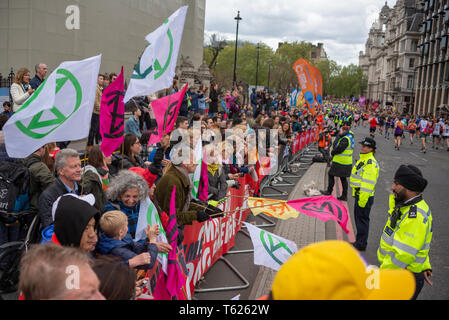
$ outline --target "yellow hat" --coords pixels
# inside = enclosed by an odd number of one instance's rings
[[[403,269],[387,270],[380,270],[372,266],[367,267],[356,249],[346,242],[340,241],[325,241],[307,246],[291,257],[280,269],[274,279],[272,286],[272,295],[275,300],[410,300],[415,292],[415,279],[411,272]]]

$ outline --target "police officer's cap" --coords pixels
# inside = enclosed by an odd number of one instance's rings
[[[365,140],[360,142],[360,144],[364,145],[373,149],[376,149],[376,141],[373,139],[369,137],[366,137]]]

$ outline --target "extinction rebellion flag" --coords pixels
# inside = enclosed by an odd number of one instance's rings
[[[101,101],[100,118],[100,133],[102,137],[101,149],[106,157],[111,156],[123,142],[124,138],[125,107],[123,100],[124,92],[124,85],[123,66],[120,74],[113,83],[112,83],[104,90]]]
[[[300,213],[322,220],[324,222],[331,220],[336,221],[348,235],[347,223],[349,218],[347,210],[337,199],[332,196],[323,196],[321,197],[316,197],[287,201],[259,198],[248,198],[248,205],[254,215],[264,214],[278,219],[285,220],[298,217]]]
[[[298,251],[297,245],[293,242],[258,228],[248,223],[244,222],[244,225],[248,228],[254,248],[254,264],[268,267],[274,270],[279,270],[283,263],[285,263],[292,255]]]
[[[188,84],[186,84],[183,90],[179,92],[162,98],[151,102],[152,107],[155,117],[157,124],[157,126],[150,131],[149,134],[150,136],[148,144],[149,145],[155,144],[160,142],[165,134],[173,131],[176,119],[177,119],[182,102],[187,90]]]
[[[3,128],[7,153],[11,158],[25,158],[38,149],[48,143],[66,141],[74,141],[86,138],[89,132],[96,91],[97,82],[101,61],[101,55],[81,61],[71,62],[63,62],[8,121]]]
[[[184,6],[179,9],[166,20],[163,25],[146,37],[148,44],[132,75],[131,80],[123,102],[127,103],[132,98],[138,96],[149,95],[160,90],[168,88],[172,85],[176,67],[180,45],[182,38],[188,6]]]

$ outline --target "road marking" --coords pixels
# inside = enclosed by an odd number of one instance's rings
[[[428,160],[420,157],[412,152],[408,152],[417,158],[426,162],[428,162]]]

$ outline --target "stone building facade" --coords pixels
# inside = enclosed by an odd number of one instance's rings
[[[370,30],[368,39],[365,48],[365,52],[360,52],[359,59],[359,64],[368,80],[367,90],[365,94],[368,99],[379,102],[382,106],[393,105],[400,111],[412,112],[414,104],[414,93],[416,69],[419,63],[420,51],[419,53],[420,25],[423,17],[421,1],[411,0],[398,0],[394,7],[390,8],[386,2],[377,19]]]
[[[319,63],[319,62],[327,59],[327,53],[325,52],[323,43],[319,43],[315,46],[316,45],[312,45],[311,52],[311,58],[314,63]]]
[[[181,60],[176,71],[179,81],[179,88],[183,87],[187,82],[189,85],[189,87],[194,87],[197,89],[201,86],[210,87],[212,78],[213,78],[207,65],[204,61],[202,65],[197,69],[195,67],[189,57],[181,56]]]
[[[421,55],[417,71],[416,102],[414,109],[415,114],[425,114],[440,115],[448,113],[449,93],[449,53],[448,49],[449,25],[449,0],[429,0],[421,2],[423,6],[424,15],[421,26],[422,30],[419,46]]]
[[[206,0],[175,0],[165,1],[142,0],[0,0],[0,73],[7,77],[12,67],[15,71],[22,67],[28,67],[34,77],[34,65],[40,62],[47,63],[50,72],[64,61],[80,60],[102,53],[101,73],[119,72],[124,65],[125,79],[129,79],[138,58],[144,50],[146,45],[145,36],[156,29],[173,13],[182,6],[189,5],[179,57],[189,56],[194,68],[198,69],[203,63],[203,50]],[[79,7],[79,29],[67,29],[67,20],[71,17],[66,11],[69,6]]]

